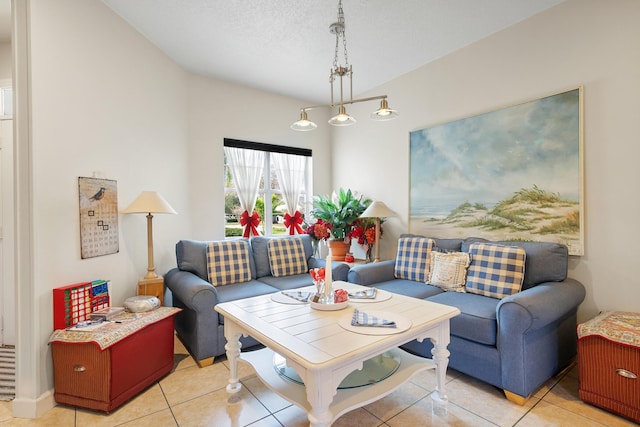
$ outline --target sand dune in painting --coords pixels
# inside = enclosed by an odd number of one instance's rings
[[[465,201],[443,218],[410,217],[410,229],[412,233],[441,238],[451,238],[480,237],[492,240],[525,241],[551,241],[566,244],[572,254],[580,253],[580,210],[578,202],[563,200],[557,195],[545,192],[535,186],[531,189],[522,189],[512,197],[501,201],[491,210],[480,204]]]

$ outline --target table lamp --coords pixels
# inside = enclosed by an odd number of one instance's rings
[[[395,212],[388,208],[384,202],[378,201],[373,201],[367,208],[359,217],[366,218],[375,218],[375,246],[374,250],[375,256],[374,262],[380,262],[379,252],[380,230],[380,217],[387,217],[396,216]]]
[[[147,272],[143,279],[138,282],[138,293],[144,295],[148,295],[147,289],[155,287],[155,291],[152,290],[152,294],[161,294],[156,296],[163,302],[163,298],[161,297],[164,293],[163,284],[163,278],[159,276],[155,273],[153,249],[153,239],[152,224],[153,214],[178,214],[163,197],[158,193],[154,191],[144,191],[121,213],[128,214],[147,214],[148,265]],[[139,292],[143,289],[144,293]]]

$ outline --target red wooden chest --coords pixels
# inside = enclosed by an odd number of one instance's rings
[[[105,333],[97,330],[89,332],[75,331],[56,331],[50,340],[52,348],[54,371],[55,400],[59,403],[108,412],[112,411],[144,389],[171,371],[174,365],[174,322],[173,315],[180,310],[163,306],[151,313],[139,315],[128,323],[106,325]],[[114,342],[108,342],[103,349],[99,344],[106,334],[115,335]]]
[[[640,423],[640,373],[640,313],[620,312],[608,312],[578,326],[578,339],[579,396],[583,401],[594,405]]]

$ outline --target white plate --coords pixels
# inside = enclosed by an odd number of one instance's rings
[[[349,304],[349,300],[339,303],[327,304],[323,304],[314,302],[310,302],[310,304],[313,309],[325,311],[331,311],[340,310],[346,308]]]
[[[375,303],[388,300],[392,297],[392,293],[382,290],[378,289],[376,292],[376,297],[372,299],[370,298],[356,298],[350,297],[350,301],[354,303]]]
[[[343,328],[349,331],[356,333],[368,335],[388,335],[401,333],[409,329],[412,325],[412,321],[399,314],[390,312],[369,310],[361,310],[371,315],[388,320],[396,321],[396,328],[368,326],[354,326],[350,324],[353,316],[353,311],[347,316],[345,315],[338,320],[338,324]]]

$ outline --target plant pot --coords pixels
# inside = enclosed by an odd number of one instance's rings
[[[328,245],[331,251],[331,260],[344,262],[346,253],[350,250],[350,243],[345,243],[344,241],[336,240],[329,240]]]

